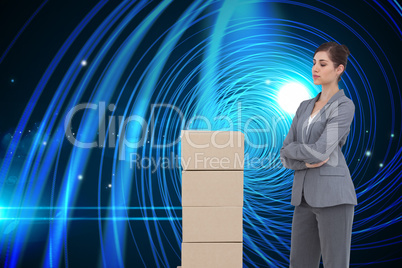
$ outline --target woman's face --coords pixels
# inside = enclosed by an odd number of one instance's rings
[[[338,84],[338,76],[342,73],[343,69],[343,65],[342,64],[337,67],[339,68],[334,69],[334,63],[330,60],[326,51],[320,51],[315,54],[313,61],[312,73],[313,77],[313,81],[315,85],[326,85],[334,83]]]

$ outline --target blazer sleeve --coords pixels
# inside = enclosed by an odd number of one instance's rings
[[[280,150],[280,160],[283,166],[288,169],[297,170],[307,169],[305,162],[289,158],[285,156],[284,157],[283,151],[286,146],[292,142],[295,141],[296,129],[298,118],[298,113],[301,106],[301,104],[300,104],[292,121],[291,126],[287,135]]]
[[[341,102],[331,113],[328,117],[326,125],[319,139],[314,144],[305,144],[298,142],[292,142],[285,147],[282,152],[284,157],[301,161],[304,161],[308,163],[317,163],[326,160],[329,156],[342,141],[345,135],[348,135],[351,123],[354,117],[355,106],[351,100],[349,101]]]

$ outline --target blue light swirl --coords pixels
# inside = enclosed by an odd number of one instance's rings
[[[321,91],[311,80],[312,55],[322,42],[333,41],[347,44],[351,49],[347,69],[339,85],[355,103],[356,111],[347,143],[342,148],[356,187],[359,203],[356,207],[352,241],[351,266],[362,267],[371,264],[382,264],[402,259],[398,246],[402,241],[402,236],[394,231],[401,227],[402,214],[401,185],[401,109],[402,97],[399,90],[400,69],[396,68],[395,51],[390,51],[374,30],[357,20],[347,7],[318,1],[206,1],[124,1],[109,9],[107,1],[100,1],[82,20],[64,42],[39,80],[5,151],[0,170],[0,255],[5,267],[16,267],[24,263],[23,256],[29,255],[30,240],[42,224],[46,226],[46,238],[42,239],[42,267],[74,266],[80,254],[70,244],[84,222],[97,229],[96,240],[91,236],[96,258],[92,266],[115,267],[131,266],[142,267],[174,267],[180,265],[182,233],[181,216],[181,171],[179,166],[133,167],[132,156],[151,161],[167,157],[172,165],[174,156],[180,157],[180,143],[170,144],[179,139],[180,130],[185,128],[242,131],[246,137],[245,148],[246,160],[265,160],[263,164],[253,165],[247,161],[244,172],[244,196],[243,223],[244,267],[287,267],[289,262],[290,235],[293,210],[290,201],[293,172],[282,167],[279,160],[279,150],[291,124],[293,115],[287,114],[277,101],[277,96],[283,86],[295,82],[305,87],[312,98]],[[402,7],[395,1],[388,1],[388,6],[374,1],[365,5],[366,10],[375,10],[378,19],[391,28],[394,40],[401,40],[400,18]],[[22,162],[17,157],[29,126],[39,119],[33,113],[44,104],[47,111],[39,117],[40,124]],[[68,142],[65,125],[69,110],[84,104],[72,121],[73,136],[81,142],[98,144],[93,148],[81,148]],[[29,19],[0,58],[1,65],[30,22],[48,5],[46,0]],[[141,118],[148,124],[141,126],[133,121],[123,127],[119,118],[130,118],[134,120]],[[84,31],[88,33],[83,46],[77,51],[72,48]],[[135,142],[145,137],[143,146],[131,149],[124,141]],[[53,94],[49,104],[40,98],[45,92]],[[317,21],[298,18],[298,13],[317,17]],[[370,253],[379,250],[389,253],[385,258]],[[17,183],[10,185],[10,176],[17,176]],[[93,25],[100,15],[104,16],[101,23]],[[63,70],[62,78],[55,75],[57,70]],[[163,104],[171,107],[158,107],[153,104]],[[100,140],[103,130],[106,140]],[[50,87],[57,81],[57,88]]]

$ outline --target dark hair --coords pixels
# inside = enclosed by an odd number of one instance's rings
[[[350,54],[350,52],[347,46],[343,44],[341,45],[335,42],[327,42],[322,44],[315,50],[314,57],[317,52],[321,51],[325,51],[327,52],[330,59],[334,64],[334,68],[337,68],[340,64],[344,65],[344,71],[340,74],[338,78],[338,83],[341,79],[342,75],[346,69],[347,61],[348,57]]]

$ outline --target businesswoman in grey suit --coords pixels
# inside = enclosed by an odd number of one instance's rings
[[[295,206],[292,225],[290,267],[299,268],[308,268],[319,267],[321,254],[325,268],[340,268],[349,267],[351,237],[354,214],[354,206],[358,204],[355,191],[348,167],[341,149],[347,139],[354,116],[355,108],[353,101],[346,96],[343,90],[337,87],[347,63],[347,58],[350,53],[347,47],[333,42],[327,42],[318,47],[314,54],[312,72],[314,84],[322,86],[322,90],[316,97],[302,102],[299,106],[294,117],[289,131],[280,150],[280,157],[283,167],[294,170],[291,204]]]

